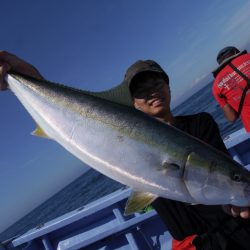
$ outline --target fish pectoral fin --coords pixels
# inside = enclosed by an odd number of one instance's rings
[[[43,130],[38,124],[36,128],[31,134],[32,134],[32,135],[44,138],[51,139]]]
[[[130,196],[127,201],[124,213],[124,215],[129,215],[142,210],[153,202],[158,196],[151,193],[146,192],[142,192],[134,191]]]

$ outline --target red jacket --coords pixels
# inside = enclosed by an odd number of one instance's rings
[[[212,90],[215,98],[219,104],[222,109],[225,104],[229,104],[235,111],[238,111],[239,105],[241,99],[242,93],[247,84],[245,80],[240,76],[228,65],[225,65],[216,76],[213,86]],[[230,62],[235,66],[244,74],[250,79],[250,53],[249,53],[238,56]],[[241,119],[244,126],[247,132],[250,132],[250,88],[247,92],[244,103],[241,113]]]

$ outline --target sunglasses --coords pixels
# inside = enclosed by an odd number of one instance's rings
[[[157,91],[161,90],[166,84],[166,82],[164,81],[159,81],[157,82],[152,82],[151,84],[147,83],[148,84],[143,85],[143,83],[138,85],[133,91],[132,93],[132,97],[139,99],[143,99],[149,97],[147,96],[156,91]]]

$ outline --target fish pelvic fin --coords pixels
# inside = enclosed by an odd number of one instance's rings
[[[37,125],[35,130],[31,133],[32,135],[44,138],[51,139],[43,130],[39,125]]]
[[[134,191],[130,196],[127,201],[124,213],[124,215],[128,215],[141,211],[146,207],[152,203],[158,196],[151,193],[145,192]]]

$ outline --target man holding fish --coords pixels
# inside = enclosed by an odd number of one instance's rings
[[[250,227],[248,218],[250,218],[250,212],[248,207],[240,207],[232,205],[224,205],[223,207],[219,205],[199,205],[191,204],[164,198],[155,198],[152,204],[166,225],[172,236],[177,240],[173,242],[173,249],[250,249],[248,242],[250,234]],[[125,76],[124,83],[128,85],[132,99],[134,107],[138,110],[154,118],[159,121],[168,125],[173,126],[207,143],[221,151],[227,154],[227,151],[220,136],[217,125],[209,114],[205,113],[189,116],[184,116],[174,117],[171,112],[170,107],[170,99],[171,99],[168,76],[158,64],[150,59],[146,61],[139,61],[132,65],[127,71]],[[5,81],[5,74],[11,71],[31,76],[37,79],[43,79],[39,71],[31,65],[19,58],[7,52],[0,51],[0,89],[3,90],[7,89],[7,84]],[[174,163],[167,166],[165,171],[170,171],[179,168],[178,164]],[[188,155],[191,164],[193,159],[193,155],[192,153]],[[197,197],[203,198],[197,192]],[[170,166],[172,169],[166,169]]]

